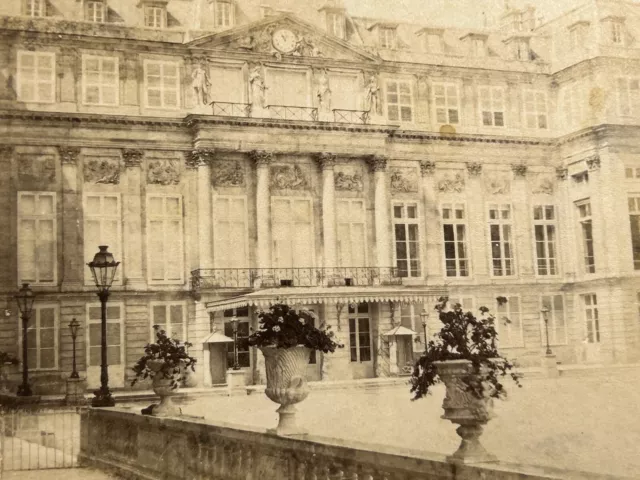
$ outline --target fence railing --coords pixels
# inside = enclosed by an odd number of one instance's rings
[[[552,468],[528,467],[517,464],[452,465],[446,462],[443,455],[430,454],[426,452],[310,436],[301,438],[276,436],[254,428],[215,425],[192,418],[157,418],[117,409],[92,409],[82,415],[82,461],[89,466],[108,469],[127,478],[246,480],[453,480],[457,479],[528,480],[542,480],[552,478],[579,478],[585,480],[604,480],[611,477]]]
[[[318,112],[317,108],[309,107],[290,106],[280,105],[270,105],[266,107],[269,112],[269,118],[273,119],[307,121],[318,121]]]
[[[367,111],[356,110],[338,109],[333,109],[334,117],[334,121],[340,123],[363,124],[367,124],[369,120],[369,112]]]
[[[395,267],[345,267],[323,268],[305,267],[307,268],[270,268],[266,269],[250,268],[237,269],[233,268],[211,269],[199,269],[191,271],[191,283],[193,292],[203,289],[230,288],[262,288],[285,287],[304,287],[321,286],[325,287],[342,286],[402,285],[402,279]]]
[[[212,115],[222,116],[251,117],[251,104],[243,103],[221,102],[212,102]]]
[[[80,451],[80,407],[49,408],[45,409],[37,408],[12,408],[4,409],[0,406],[0,471],[37,470],[78,467],[78,455]]]

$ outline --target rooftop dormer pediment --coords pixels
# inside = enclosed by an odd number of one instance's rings
[[[257,22],[230,30],[205,36],[189,42],[189,46],[201,49],[242,52],[266,55],[279,59],[290,57],[318,57],[351,61],[365,61],[380,62],[377,57],[334,36],[330,36],[315,26],[301,20],[290,14],[269,17]]]

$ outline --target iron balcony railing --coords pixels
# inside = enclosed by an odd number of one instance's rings
[[[243,103],[219,102],[212,102],[212,114],[218,116],[251,117],[251,104]]]
[[[363,124],[367,124],[369,120],[369,112],[367,111],[356,110],[338,109],[333,109],[334,117],[334,121],[338,123]]]
[[[317,108],[309,107],[290,106],[280,105],[270,105],[266,107],[269,112],[269,118],[273,119],[307,121],[318,121],[318,112]]]
[[[344,286],[400,285],[403,281],[395,267],[343,267],[323,268],[307,267],[305,268],[244,268],[198,269],[191,272],[191,285],[194,292],[207,289],[244,288],[303,287],[321,286],[325,287]]]

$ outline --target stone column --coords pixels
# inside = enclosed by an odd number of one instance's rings
[[[334,168],[336,161],[336,155],[329,153],[321,153],[315,158],[322,170],[322,208],[323,240],[324,268],[332,268],[337,266],[336,245],[335,201],[335,191]]]
[[[435,161],[424,160],[420,162],[420,168],[422,180],[423,209],[425,213],[426,245],[426,252],[425,273],[431,283],[441,283],[443,279],[441,251],[442,239],[442,231],[441,220],[438,208],[435,180],[434,175],[436,167]]]
[[[558,220],[558,229],[556,249],[560,257],[560,271],[564,276],[567,282],[574,282],[576,277],[577,257],[577,249],[571,247],[576,244],[576,240],[573,217],[573,205],[569,194],[568,169],[564,167],[560,167],[556,169],[559,209],[557,216]]]
[[[197,206],[198,214],[197,218],[198,226],[198,254],[200,268],[214,268],[213,255],[213,227],[212,214],[211,175],[210,166],[214,153],[213,149],[199,149],[192,152],[189,161],[191,166],[197,168],[197,189],[198,195]]]
[[[249,154],[256,166],[256,200],[257,234],[257,265],[259,269],[271,268],[271,250],[270,227],[270,181],[269,168],[272,158],[272,153],[263,151],[253,151]]]
[[[480,163],[470,162],[466,164],[468,177],[466,197],[474,200],[468,203],[468,229],[467,248],[469,248],[469,255],[471,270],[471,274],[478,283],[484,283],[488,281],[489,273],[487,270],[487,257],[491,253],[487,248],[487,233],[486,208],[484,200],[484,191],[482,179],[482,166]]]
[[[131,290],[146,289],[146,280],[143,270],[142,225],[142,171],[141,166],[144,155],[144,151],[131,149],[123,149],[122,154],[126,170],[126,187],[123,204],[124,220],[124,255],[123,260],[125,287]]]
[[[527,173],[527,166],[523,164],[514,164],[512,168],[514,175],[514,180],[512,192],[513,211],[512,212],[512,232],[515,249],[516,271],[520,278],[530,277],[534,276],[532,243],[531,240],[532,236],[530,228],[532,215],[528,200]]]
[[[84,268],[84,255],[80,227],[82,220],[80,216],[82,202],[78,189],[78,165],[81,149],[76,147],[69,147],[59,146],[58,151],[62,165],[62,211],[64,212],[62,220],[64,236],[62,242],[64,259],[63,268],[63,281],[61,287],[63,291],[82,291]]]
[[[387,190],[387,178],[386,173],[388,161],[386,157],[374,155],[367,160],[374,175],[374,201],[377,262],[377,267],[388,267],[392,265],[389,208]]]

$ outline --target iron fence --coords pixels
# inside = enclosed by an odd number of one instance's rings
[[[81,407],[48,408],[8,408],[0,407],[0,471],[39,470],[77,467],[80,448],[80,419]]]
[[[402,280],[396,267],[346,267],[324,268],[304,267],[306,268],[276,268],[260,269],[256,268],[198,269],[191,272],[191,285],[194,292],[204,289],[249,288],[299,287],[367,286],[384,285],[402,285]]]
[[[212,115],[222,116],[251,117],[251,104],[243,103],[219,102],[212,102]]]
[[[317,108],[279,105],[271,105],[267,107],[270,114],[270,118],[274,119],[287,120],[312,121],[318,121],[318,112]]]
[[[334,117],[334,121],[340,123],[363,124],[367,124],[369,120],[369,112],[367,111],[356,110],[338,109],[333,109]]]

